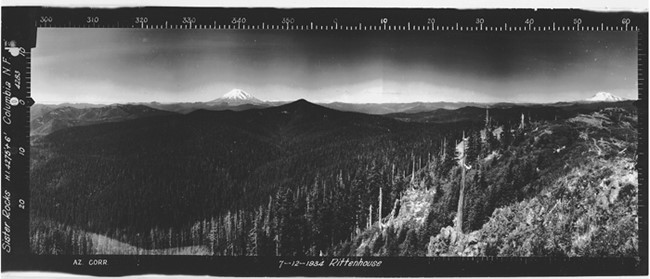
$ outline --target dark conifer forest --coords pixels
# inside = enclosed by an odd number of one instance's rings
[[[498,107],[464,107],[459,109],[380,115],[338,111],[301,100],[284,105],[238,111],[196,110],[187,114],[149,113],[142,117],[65,127],[44,135],[33,136],[31,150],[31,239],[33,252],[40,254],[178,254],[272,256],[446,256],[633,256],[638,254],[637,110],[633,101]]]

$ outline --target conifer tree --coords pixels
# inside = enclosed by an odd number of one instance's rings
[[[480,135],[479,137],[478,131],[473,131],[469,136],[467,148],[466,153],[466,162],[469,166],[470,165],[477,160],[481,152],[481,146]]]
[[[259,250],[260,244],[259,246],[260,235],[261,229],[260,231],[262,220],[262,213],[263,209],[261,206],[258,210],[253,213],[254,215],[253,226],[249,232],[249,239],[247,244],[247,248],[246,255],[255,256],[259,254]]]

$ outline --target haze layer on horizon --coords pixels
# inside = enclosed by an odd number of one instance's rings
[[[637,99],[637,34],[633,32],[429,32],[334,31],[302,32],[297,31],[104,29],[47,28],[38,30],[36,47],[32,53],[32,97],[39,103],[65,103],[194,102],[210,101],[235,88],[240,88],[260,99],[289,101],[302,98],[314,102],[381,103],[432,102],[442,101],[461,102],[524,102],[545,103],[586,99],[603,90],[628,99]]]

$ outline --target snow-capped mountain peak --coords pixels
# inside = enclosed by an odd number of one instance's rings
[[[231,90],[227,93],[221,97],[211,101],[208,103],[225,103],[229,105],[255,104],[264,103],[245,91],[244,90],[235,88]]]
[[[613,102],[626,100],[624,98],[617,96],[607,92],[598,92],[592,97],[588,99],[587,100],[587,101],[598,102]]]
[[[230,91],[224,95],[221,99],[238,100],[246,100],[253,99],[253,97],[248,93],[241,89],[239,89],[235,88]]]

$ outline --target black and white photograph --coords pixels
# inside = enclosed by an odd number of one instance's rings
[[[647,96],[640,95],[639,64],[642,43],[638,27],[617,18],[617,27],[601,26],[596,17],[570,18],[563,24],[523,18],[517,23],[490,25],[489,17],[474,17],[465,25],[446,24],[434,18],[397,23],[388,15],[357,23],[342,16],[320,26],[300,18],[283,17],[275,22],[256,22],[254,18],[231,16],[223,26],[188,15],[179,24],[139,17],[127,26],[104,28],[56,26],[56,19],[38,14],[34,48],[29,51],[31,105],[28,109],[28,205],[28,255],[81,257],[84,264],[111,265],[94,256],[187,256],[275,258],[280,269],[295,266],[371,266],[383,264],[379,259],[504,258],[638,259],[647,256],[647,225],[640,224],[641,192],[647,193],[647,182],[640,180],[639,154],[648,152],[640,139],[647,125]],[[87,24],[102,24],[102,16],[81,16]]]

